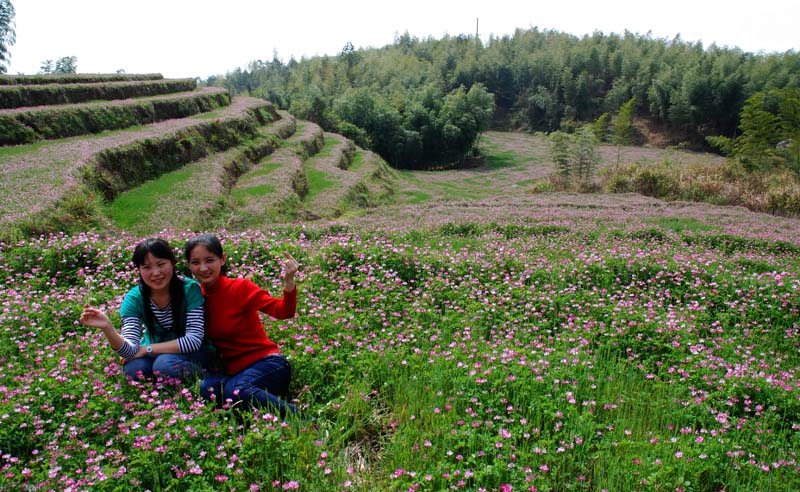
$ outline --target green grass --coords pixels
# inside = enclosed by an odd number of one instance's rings
[[[258,168],[251,171],[248,174],[249,177],[254,177],[263,176],[269,174],[281,166],[281,162],[268,162],[259,164]]]
[[[402,200],[404,203],[413,204],[421,203],[429,200],[433,197],[429,194],[421,191],[403,191],[399,193],[406,197]]]
[[[340,142],[337,138],[326,136],[324,141],[324,145],[322,149],[318,153],[313,156],[313,158],[317,159],[322,159],[330,157],[334,148],[340,144]]]
[[[0,147],[0,164],[4,159],[22,154],[36,152],[47,146],[53,145],[59,143],[56,141],[42,141],[37,143],[4,147]]]
[[[267,184],[251,186],[236,188],[234,189],[231,194],[234,198],[238,200],[242,199],[247,196],[258,197],[267,195],[273,193],[275,190],[275,186]]]
[[[714,229],[712,226],[693,218],[671,217],[657,217],[647,220],[648,223],[656,224],[666,229],[679,233],[686,231],[698,232],[699,231],[709,231]]]
[[[307,195],[305,196],[305,200],[308,200],[322,193],[327,189],[335,186],[339,183],[331,178],[331,176],[326,172],[311,168],[305,170],[309,186]]]
[[[141,222],[145,217],[149,216],[159,208],[158,197],[170,194],[177,187],[188,181],[192,176],[192,171],[186,168],[165,174],[157,179],[146,182],[135,188],[121,194],[108,206],[108,215],[117,227],[124,229],[133,227]],[[169,223],[169,214],[177,212],[164,210],[164,223]]]
[[[524,162],[516,153],[509,151],[502,151],[500,152],[494,152],[486,156],[486,164],[489,169],[494,171],[509,168],[518,167]]]
[[[355,154],[349,166],[348,165],[348,170],[354,172],[359,170],[364,163],[365,155],[363,151],[359,149]]]
[[[486,194],[486,189],[473,186],[464,186],[462,181],[437,181],[435,182],[429,182],[426,188],[437,194],[448,198],[467,199],[478,199],[484,197]]]

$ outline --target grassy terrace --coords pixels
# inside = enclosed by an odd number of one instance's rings
[[[124,81],[84,84],[80,83],[72,84],[22,85],[0,85],[0,108],[14,108],[30,106],[79,103],[93,100],[106,100],[123,99],[172,93],[193,90],[196,86],[196,81],[192,79],[164,79],[162,80]]]
[[[163,80],[163,75],[159,74],[55,74],[33,75],[8,75],[4,74],[0,76],[0,85],[34,85],[57,84],[91,83],[121,81]]]
[[[100,156],[110,157],[109,152],[112,148],[119,155],[138,142],[157,142],[198,127],[225,130],[221,123],[237,124],[252,120],[251,111],[269,107],[268,103],[254,98],[237,98],[231,105],[219,111],[219,119],[211,121],[195,120],[188,118],[167,121],[120,131],[102,133],[91,138],[75,138],[23,146],[0,148],[0,225],[7,230],[24,224],[35,224],[37,218],[51,211],[66,200],[79,200],[92,190],[86,187],[86,173],[89,172],[89,184],[99,182],[123,171],[106,165],[100,170],[93,169]],[[195,138],[185,144],[198,143],[197,137],[186,134],[186,138]],[[136,176],[128,176],[127,183],[135,183]],[[121,178],[113,180],[116,186],[121,186]]]
[[[250,227],[293,219],[301,213],[301,201],[309,190],[308,177],[304,168],[304,161],[321,149],[324,143],[322,130],[315,124],[308,122],[295,123],[293,127],[295,131],[284,141],[283,145],[267,158],[242,175],[232,188],[231,195],[234,200],[233,205],[236,209],[233,220],[236,227]]]
[[[230,97],[225,89],[213,87],[204,87],[196,90],[172,94],[107,101],[96,101],[84,103],[5,109],[0,110],[0,128],[4,129],[0,137],[0,145],[10,145],[30,143],[43,139],[56,139],[117,129],[209,112],[214,109],[230,104]]]
[[[115,227],[119,229],[143,234],[168,227],[180,229],[203,229],[214,223],[225,225],[235,212],[229,194],[238,177],[271,154],[281,143],[281,139],[272,132],[283,123],[281,119],[259,129],[258,134],[241,144],[222,152],[216,152],[202,159],[190,163],[177,170],[166,173],[118,195],[108,207],[108,215]]]

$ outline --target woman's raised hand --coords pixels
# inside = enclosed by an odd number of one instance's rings
[[[283,264],[284,274],[283,278],[284,282],[284,290],[291,293],[295,288],[294,278],[299,268],[299,264],[292,256],[289,252],[284,252],[285,258]]]

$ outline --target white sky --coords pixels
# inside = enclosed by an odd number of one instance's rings
[[[380,47],[392,43],[396,35],[406,32],[419,38],[476,33],[476,19],[483,41],[491,34],[502,37],[518,28],[551,29],[580,36],[596,31],[620,33],[627,31],[670,40],[680,33],[682,40],[738,48],[751,52],[771,52],[800,51],[797,23],[800,18],[800,0],[671,0],[655,2],[644,0],[395,0],[387,3],[376,0],[306,0],[296,4],[290,0],[134,0],[12,0],[16,13],[16,44],[11,47],[8,74],[36,74],[44,60],[76,55],[80,73],[112,73],[122,68],[127,73],[162,73],[166,78],[201,77],[223,74],[257,59],[269,61],[275,49],[283,62],[296,58],[338,54],[348,41],[357,48]]]

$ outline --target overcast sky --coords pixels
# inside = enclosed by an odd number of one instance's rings
[[[800,51],[800,35],[796,26],[800,15],[800,0],[674,0],[655,2],[639,0],[474,0],[317,1],[217,0],[12,0],[16,13],[16,44],[10,48],[9,74],[36,74],[44,60],[76,55],[81,73],[111,73],[121,69],[128,73],[162,73],[166,78],[199,77],[222,74],[255,60],[271,60],[275,50],[284,63],[291,58],[338,54],[348,41],[357,48],[380,47],[392,43],[396,35],[406,32],[419,38],[476,33],[476,24],[481,38],[511,34],[518,28],[561,31],[580,36],[595,32],[652,34],[654,38],[673,39],[678,33],[683,40],[738,48],[751,52],[771,52]]]

